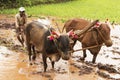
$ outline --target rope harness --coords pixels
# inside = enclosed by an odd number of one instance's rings
[[[99,44],[97,38],[92,30],[94,29],[92,28],[90,29],[86,32],[91,31],[92,33],[94,38],[97,45],[92,46],[80,49],[72,51],[74,52],[83,50],[90,49],[97,47],[99,47],[103,45],[104,44]],[[106,41],[102,34],[98,28],[95,28],[102,39],[104,41]]]
[[[101,32],[98,28],[99,27],[100,27],[101,24],[98,23],[94,26],[98,26],[97,27],[93,27],[89,29],[86,33],[90,31],[91,31],[95,40],[95,42],[97,45],[92,46],[80,49],[76,50],[73,50],[73,52],[79,51],[82,50],[91,49],[96,47],[100,47],[104,44],[99,44],[98,39],[97,41],[97,36],[94,34],[93,29],[96,29],[96,34],[98,31],[98,33],[103,41],[105,42],[106,41]],[[55,39],[53,39],[55,46],[56,46],[59,53],[61,56],[60,52],[61,54],[62,52],[60,49],[58,43],[57,45],[57,40]],[[48,29],[50,33],[51,36],[52,34],[52,30],[51,32],[50,27],[48,27]],[[80,38],[80,37],[81,36],[77,37]],[[83,37],[84,39],[84,36]]]
[[[56,37],[54,40],[53,38],[53,41],[57,49],[59,55],[62,55],[59,53],[63,53],[62,52],[60,49],[58,44],[57,43]],[[50,29],[52,28],[48,27],[48,29],[50,33],[50,35],[53,35],[51,30]]]

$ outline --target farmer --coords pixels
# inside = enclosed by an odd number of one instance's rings
[[[20,7],[19,10],[19,14],[18,12],[15,16],[15,22],[16,30],[17,38],[20,42],[22,45],[23,47],[24,45],[24,43],[23,32],[25,28],[25,26],[27,22],[27,14],[25,12],[25,8],[24,7]]]

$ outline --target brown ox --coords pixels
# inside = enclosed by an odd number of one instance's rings
[[[79,37],[77,39],[73,39],[74,41],[74,43],[72,47],[74,46],[77,40],[79,40],[81,42],[83,50],[83,58],[80,60],[84,60],[87,55],[86,54],[86,49],[88,49],[93,55],[93,57],[92,62],[95,63],[97,55],[99,52],[101,48],[103,43],[107,46],[107,47],[112,46],[112,41],[110,37],[110,29],[109,25],[105,23],[100,23],[102,24],[97,24],[96,27],[94,25],[93,28],[89,29],[87,32],[82,35],[80,35],[78,34]],[[82,19],[71,19],[73,20],[68,20],[65,24],[62,31],[63,31],[65,27],[66,31],[67,32],[71,30],[75,31],[76,30],[81,30],[90,23],[92,22]]]

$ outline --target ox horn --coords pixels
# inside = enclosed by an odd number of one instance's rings
[[[55,31],[52,31],[50,36],[46,37],[50,40],[54,40],[55,38],[59,38],[60,34]]]
[[[96,20],[86,26],[83,30],[75,30],[74,33],[78,35],[81,35],[85,33],[86,32],[98,22],[100,21],[98,20]]]
[[[56,35],[58,38],[60,35],[61,34],[55,31],[50,32],[54,35]]]
[[[61,33],[62,33],[59,27],[57,22],[55,23],[60,34]]]

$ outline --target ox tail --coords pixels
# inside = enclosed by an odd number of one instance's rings
[[[80,31],[76,30],[75,33],[75,34],[80,35],[84,34],[85,33],[91,28],[95,25],[96,25],[97,22],[99,22],[99,20],[96,20],[86,26],[83,30],[78,30]]]

